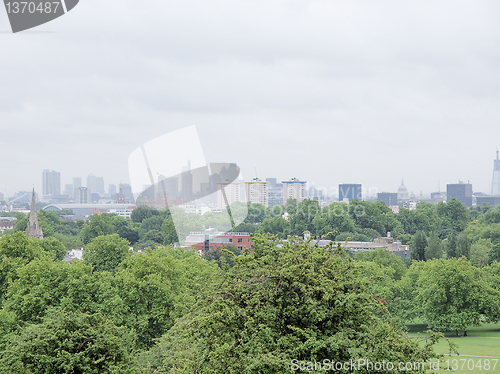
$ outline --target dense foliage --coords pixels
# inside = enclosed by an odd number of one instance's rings
[[[202,257],[194,250],[173,247],[178,240],[171,212],[144,207],[135,209],[130,220],[111,214],[92,215],[88,221],[66,222],[52,212],[40,211],[39,216],[45,238],[41,240],[26,237],[27,216],[17,214],[14,230],[5,232],[0,239],[0,373],[255,373],[289,373],[291,359],[315,361],[325,357],[344,360],[357,357],[392,360],[425,359],[433,355],[431,346],[437,336],[433,334],[428,346],[419,346],[405,335],[402,325],[418,320],[437,330],[451,329],[460,331],[487,321],[496,323],[500,318],[500,208],[482,207],[465,208],[457,201],[433,205],[422,202],[414,211],[402,209],[396,215],[382,203],[354,201],[349,204],[337,203],[320,209],[318,201],[290,202],[286,206],[269,209],[257,204],[248,204],[248,217],[234,230],[252,232],[254,244],[252,251],[243,251],[232,245],[209,252]],[[308,230],[312,238],[368,241],[390,232],[393,237],[412,247],[412,258],[404,260],[384,249],[365,252],[347,253],[332,243],[322,248],[299,239]],[[210,227],[218,228],[225,222],[223,214],[188,215],[175,225],[181,234]],[[78,246],[84,247],[84,261],[62,262],[67,251]]]

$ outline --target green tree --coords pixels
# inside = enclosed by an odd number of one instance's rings
[[[486,246],[479,243],[476,243],[471,246],[470,253],[470,260],[472,264],[473,265],[477,267],[482,268],[488,265],[488,249]]]
[[[116,294],[113,290],[111,277],[108,272],[92,274],[92,267],[85,264],[81,261],[75,260],[71,265],[63,261],[55,262],[47,258],[33,260],[28,264],[17,269],[17,278],[8,288],[6,301],[4,307],[6,311],[15,313],[17,320],[21,322],[39,323],[49,308],[59,308],[69,311],[78,311],[92,313],[102,311],[108,314],[113,310]]]
[[[131,221],[135,223],[141,223],[146,219],[155,216],[160,216],[161,214],[159,211],[154,208],[146,206],[140,206],[138,207],[132,211],[131,217]]]
[[[465,256],[463,257],[469,258],[470,254],[471,242],[466,233],[462,232],[458,237],[457,242],[457,246],[456,257],[460,257]]]
[[[425,251],[427,247],[427,239],[424,232],[422,231],[417,231],[413,239],[413,243],[411,249],[411,258],[418,261],[425,261]]]
[[[164,335],[173,324],[176,318],[185,313],[187,308],[191,307],[198,296],[201,288],[206,284],[217,270],[217,265],[203,260],[194,250],[175,249],[168,247],[154,250],[148,250],[143,254],[132,256],[123,261],[115,277],[116,293],[120,298],[122,304],[114,312],[114,319],[120,325],[124,325],[136,331],[138,347],[147,348],[152,347],[154,340]]]
[[[446,256],[448,259],[457,257],[457,240],[456,235],[452,233],[448,237],[446,241]]]
[[[80,233],[83,243],[86,244],[90,243],[93,239],[99,236],[108,235],[113,234],[113,225],[111,216],[106,213],[101,214],[94,214],[90,216],[88,221],[86,221]]]
[[[84,248],[83,257],[85,263],[94,266],[95,271],[108,271],[114,273],[119,264],[129,255],[129,250],[130,244],[127,239],[120,238],[116,233],[111,235],[105,235],[96,237]]]
[[[117,327],[110,321],[100,314],[91,315],[58,311],[53,311],[42,320],[41,324],[24,326],[18,335],[13,335],[4,351],[0,357],[0,368],[3,373],[20,374],[93,374],[97,373],[108,374],[131,374],[135,372],[133,368],[133,358],[130,353],[133,346],[133,335],[124,328]]]
[[[204,256],[205,260],[209,261],[213,260],[216,262],[220,269],[224,269],[224,264],[227,264],[231,268],[235,266],[234,257],[241,255],[242,251],[233,244],[229,244],[221,248],[217,248],[213,250],[206,252]]]
[[[12,235],[4,236],[0,237],[0,305],[3,301],[8,285],[16,279],[17,279],[17,269],[27,264],[34,259],[50,255],[44,253],[40,245],[40,241],[35,238],[28,238],[25,232],[20,231]]]
[[[356,252],[354,258],[359,261],[369,261],[374,262],[382,267],[389,267],[394,270],[393,279],[400,280],[406,272],[406,268],[403,262],[400,257],[390,252],[384,248],[368,251],[360,251]]]
[[[488,254],[488,263],[491,264],[496,261],[499,262],[500,262],[500,244],[495,244],[490,250]]]
[[[136,243],[139,239],[139,232],[140,228],[139,224],[132,223],[131,221],[125,218],[118,216],[112,216],[112,220],[114,231],[117,234],[121,237],[128,240],[132,244]]]
[[[436,258],[442,258],[443,256],[443,247],[442,242],[436,232],[433,232],[429,238],[428,244],[425,250],[425,259],[428,260]]]
[[[469,216],[467,208],[454,198],[446,203],[442,202],[437,204],[436,208],[438,216],[442,221],[442,228],[441,233],[446,236],[452,233],[460,233],[466,228],[469,221]]]
[[[163,245],[168,245],[173,244],[179,241],[173,219],[170,215],[164,221],[161,228],[161,232],[164,239]]]
[[[263,234],[268,233],[276,236],[281,239],[285,239],[290,232],[290,225],[287,220],[280,216],[265,218],[263,222],[258,227],[258,232]]]
[[[53,237],[49,237],[41,240],[40,243],[41,247],[47,252],[49,252],[53,253],[55,259],[59,261],[63,259],[65,256],[67,252],[67,250],[61,241]]]
[[[324,248],[293,240],[277,244],[259,235],[254,235],[254,252],[237,257],[235,266],[231,271],[221,272],[215,284],[207,288],[192,312],[180,320],[160,342],[166,362],[159,373],[214,373],[240,374],[244,372],[281,374],[290,372],[291,359],[317,362],[326,358],[339,362],[363,358],[375,362],[383,359],[393,361],[406,361],[409,357],[426,360],[433,355],[430,346],[422,347],[415,341],[408,338],[387,313],[383,302],[365,291],[363,280],[358,276],[358,266],[341,249],[330,246]],[[391,344],[379,344],[389,340]]]
[[[163,217],[159,215],[155,215],[155,216],[150,217],[143,220],[140,230],[139,235],[142,240],[146,234],[152,230],[161,231],[163,222],[164,222],[164,218]]]
[[[458,330],[462,330],[472,326],[480,326],[483,315],[489,318],[489,322],[497,322],[500,316],[500,293],[488,285],[481,270],[471,265],[467,258],[461,258],[439,259],[428,261],[422,270],[418,282],[419,293],[416,300],[422,310],[425,321],[430,326],[438,328],[450,328]]]

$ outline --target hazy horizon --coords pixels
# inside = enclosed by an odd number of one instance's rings
[[[129,182],[127,163],[129,155],[145,142],[175,130],[196,124],[207,162],[236,162],[241,168],[245,179],[274,177],[281,181],[296,177],[318,187],[337,188],[339,183],[360,183],[366,188],[375,188],[380,192],[396,192],[403,178],[409,192],[429,194],[461,180],[472,183],[474,192],[490,193],[494,154],[500,146],[500,50],[500,3],[493,1],[466,2],[328,1],[186,1],[179,3],[159,1],[141,2],[83,0],[69,14],[25,33],[11,34],[6,12],[0,10],[0,88],[0,148],[4,157],[0,167],[0,192],[7,195],[34,187],[40,194],[44,168],[61,172],[61,190],[79,176],[85,186],[88,173],[104,177],[105,185]]]

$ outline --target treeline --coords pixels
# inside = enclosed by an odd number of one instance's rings
[[[493,208],[487,205],[468,209],[455,199],[447,203],[432,204],[423,202],[419,203],[416,210],[401,209],[397,215],[382,202],[353,201],[348,204],[338,202],[320,209],[318,201],[306,200],[300,202],[290,199],[287,205],[270,209],[258,204],[234,203],[231,208],[232,213],[244,217],[234,230],[262,234],[270,233],[283,240],[291,236],[302,236],[306,230],[314,237],[336,240],[371,241],[377,237],[386,236],[389,231],[396,240],[411,246],[412,258],[420,261],[436,258],[467,257],[478,268],[500,259],[500,207]],[[111,214],[92,215],[88,221],[66,222],[53,212],[40,210],[39,220],[45,236],[57,238],[68,249],[88,244],[95,236],[116,234],[127,241],[137,249],[171,244],[179,241],[172,216],[169,210],[158,210],[147,207],[139,207],[133,211],[130,220]],[[228,212],[219,213],[185,214],[177,225],[183,238],[191,231],[201,231],[207,228],[228,229]],[[25,231],[30,217],[18,213],[13,232]]]
[[[19,374],[92,373],[136,374],[157,373],[289,373],[291,360],[316,362],[325,358],[342,362],[361,359],[373,361],[426,361],[435,356],[431,346],[441,335],[430,331],[428,343],[423,346],[407,337],[397,316],[407,319],[423,318],[436,329],[468,327],[483,321],[498,321],[498,291],[500,275],[498,263],[481,269],[472,266],[466,258],[413,263],[408,270],[398,257],[383,250],[357,254],[354,260],[339,247],[331,245],[321,248],[298,238],[279,243],[276,238],[255,234],[253,250],[231,256],[232,267],[222,257],[219,264],[202,259],[196,251],[168,246],[134,254],[128,250],[128,241],[117,234],[95,236],[85,248],[83,261],[75,260],[71,265],[59,260],[62,244],[54,238],[39,240],[18,232],[0,237],[0,372]],[[449,303],[434,296],[440,289],[444,294],[458,278],[462,285]],[[442,316],[433,311],[439,305]]]

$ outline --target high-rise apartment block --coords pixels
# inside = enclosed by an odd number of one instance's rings
[[[454,198],[459,201],[465,206],[468,207],[472,207],[472,185],[469,183],[465,183],[461,182],[457,184],[447,184],[447,202]]]
[[[259,178],[255,178],[251,181],[244,183],[247,201],[256,204],[261,204],[268,208],[269,204],[269,182],[265,181],[261,181]]]
[[[73,203],[78,204],[89,204],[92,202],[91,197],[91,191],[86,187],[80,187],[74,189],[73,199]]]
[[[362,200],[362,185],[360,184],[339,184],[339,202],[343,202],[344,201],[349,202],[356,199],[361,200]]]
[[[223,209],[235,202],[241,201],[241,182],[223,182],[221,183],[217,183],[217,205],[219,209]]]
[[[283,205],[285,205],[289,199],[295,199],[299,202],[303,201],[306,197],[306,189],[307,181],[300,181],[296,178],[293,178],[289,181],[282,181],[283,187]]]
[[[55,195],[61,195],[61,190],[60,173],[53,170],[52,171],[45,169],[42,174],[42,192],[44,196]]]

